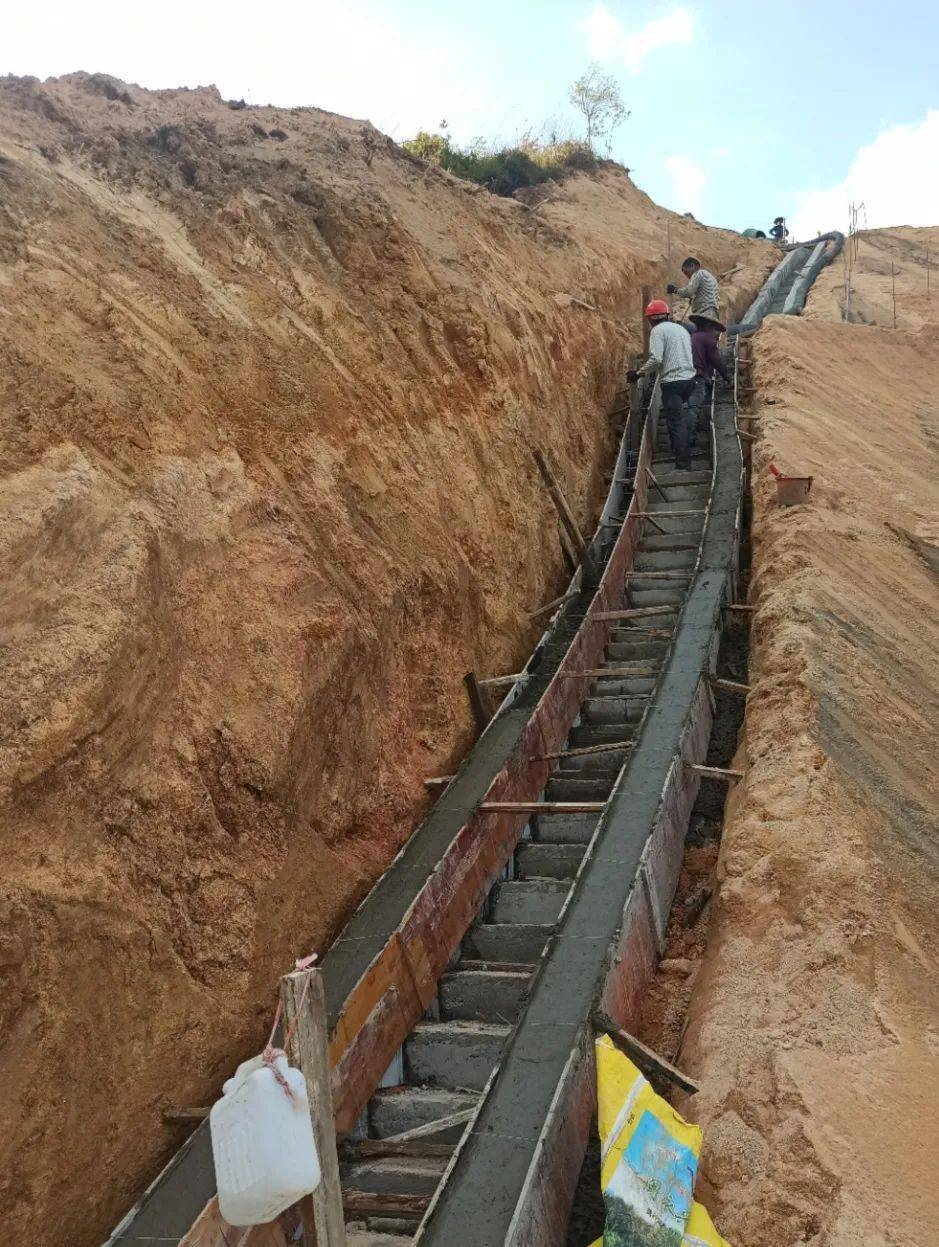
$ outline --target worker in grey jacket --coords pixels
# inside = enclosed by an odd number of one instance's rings
[[[701,266],[700,261],[693,257],[689,257],[682,263],[682,271],[686,278],[686,286],[678,287],[673,284],[667,286],[667,293],[689,299],[691,304],[689,314],[690,318],[696,325],[708,322],[720,324],[719,306],[719,289],[717,280],[711,272]]]
[[[650,356],[639,370],[629,370],[627,380],[635,382],[643,375],[658,374],[661,385],[662,407],[665,413],[671,446],[678,470],[691,470],[691,438],[696,416],[685,406],[695,387],[696,374],[692,354],[691,337],[685,327],[669,319],[669,309],[665,300],[652,300],[644,311],[652,327],[649,340]]]

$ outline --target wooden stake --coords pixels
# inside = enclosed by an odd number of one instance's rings
[[[739,693],[745,695],[751,690],[751,685],[720,678],[712,677],[709,682],[713,688],[729,692]]]
[[[734,612],[745,613],[751,613],[756,610],[756,606],[742,603],[728,603],[724,605],[723,609]]]
[[[641,518],[648,520],[657,531],[663,535],[667,535],[667,530],[652,516],[646,512],[637,512],[636,514]]]
[[[513,685],[523,679],[528,678],[526,673],[522,672],[499,677],[489,678],[477,681],[481,688],[493,688]]]
[[[312,1195],[300,1202],[303,1225],[303,1247],[345,1247],[345,1230],[330,1080],[329,1047],[325,1000],[321,968],[313,967],[284,976],[281,981],[281,994],[286,1029],[293,1029],[288,1060],[304,1074],[310,1106],[310,1113],[321,1170],[320,1184]]]
[[[537,760],[556,760],[571,757],[575,757],[612,752],[620,752],[634,747],[634,742],[616,742],[593,746],[581,747],[540,756]],[[466,964],[461,961],[461,965]]]
[[[464,682],[475,724],[480,735],[485,729],[491,719],[478,681],[474,672],[470,671],[464,675]]]
[[[712,767],[689,763],[685,763],[686,768],[693,773],[705,778],[715,779],[730,783],[734,783],[744,778],[744,772],[732,769]]]
[[[666,605],[659,606],[637,607],[622,610],[606,611],[597,612],[590,617],[592,621],[626,620],[643,617],[655,616],[674,612],[674,608]]]
[[[382,1194],[351,1190],[346,1192],[343,1201],[345,1212],[349,1220],[355,1221],[367,1217],[381,1217],[416,1221],[422,1218],[430,1202],[430,1195]]]
[[[163,1122],[176,1125],[197,1123],[205,1119],[210,1114],[210,1107],[197,1107],[193,1108],[181,1108],[163,1109]]]
[[[431,789],[445,787],[453,780],[454,776],[442,776],[438,777],[429,777],[424,780],[425,787]]]
[[[544,481],[561,522],[564,526],[578,556],[582,558],[586,549],[586,542],[576,522],[572,512],[542,452],[536,448],[532,448],[532,454],[539,471]]]
[[[420,1140],[427,1140],[455,1126],[467,1123],[476,1112],[476,1108],[469,1108],[457,1112],[388,1137],[387,1142],[401,1143]]]
[[[640,667],[636,668],[616,667],[567,672],[557,672],[558,678],[580,678],[584,677],[599,678],[607,677],[620,678],[627,678],[633,676],[645,677],[659,674],[660,667]]]
[[[663,488],[657,480],[649,467],[645,465],[644,469],[651,483],[660,495],[664,501],[668,502],[668,496]]]
[[[456,1145],[451,1143],[443,1143],[423,1140],[401,1141],[387,1139],[365,1139],[344,1141],[342,1145],[343,1155],[353,1160],[365,1157],[392,1157],[447,1158],[452,1155]]]
[[[601,813],[606,807],[606,802],[499,802],[482,802],[478,807],[479,811],[485,813],[525,813],[555,815],[581,813]]]
[[[619,1028],[606,1015],[600,1014],[595,1017],[596,1028],[607,1033],[616,1045],[621,1048],[640,1069],[650,1072],[663,1078],[691,1094],[697,1093],[700,1089],[699,1085],[628,1032]]]
[[[643,357],[647,358],[649,354],[649,342],[651,330],[651,326],[645,314],[645,310],[652,298],[652,288],[649,286],[642,286],[641,291],[642,306],[640,310],[642,327]]]
[[[661,518],[669,518],[673,516],[681,516],[706,514],[706,509],[698,508],[700,509],[690,509],[670,510],[653,514]],[[654,519],[653,515],[645,511],[641,511],[637,513],[641,518]]]
[[[650,580],[689,580],[693,578],[693,572],[675,571],[646,572],[640,571],[631,571],[625,573],[625,579]]]
[[[569,568],[572,572],[576,571],[578,564],[578,559],[575,551],[571,543],[566,530],[563,524],[559,522],[557,530],[562,551]]]
[[[742,429],[737,429],[738,437],[743,441],[752,443],[758,440],[757,435]]]
[[[579,596],[579,591],[569,591],[564,594],[533,611],[528,612],[528,618],[534,619],[562,605],[568,601]]]

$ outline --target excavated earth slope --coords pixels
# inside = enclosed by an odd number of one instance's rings
[[[730,796],[709,947],[695,987],[681,1061],[702,1077],[703,1090],[686,1109],[706,1127],[703,1195],[728,1241],[758,1247],[798,1244],[926,1247],[939,1241],[934,1165],[939,1143],[935,1106],[939,1085],[939,965],[935,916],[939,893],[939,488],[939,308],[915,307],[912,330],[832,323],[840,306],[834,273],[812,295],[806,320],[770,318],[755,340],[759,440],[754,451],[751,691],[737,763],[747,776]],[[866,269],[864,239],[853,279],[871,319],[892,315],[889,268],[885,290],[882,247],[866,247],[876,266]],[[809,505],[780,509],[767,469],[771,460],[784,471],[815,475]],[[910,282],[925,291],[923,268],[910,265]]]
[[[223,101],[214,90],[149,92],[94,74],[53,81],[0,80],[0,637],[0,830],[4,867],[0,909],[0,1217],[6,1243],[74,1247],[99,1241],[181,1139],[161,1121],[164,1107],[209,1102],[236,1061],[257,1048],[268,1025],[279,973],[310,948],[321,949],[426,809],[423,778],[452,768],[472,736],[460,678],[515,669],[538,631],[524,612],[555,593],[564,573],[554,517],[531,463],[530,445],[545,447],[582,522],[595,513],[611,448],[607,411],[627,349],[637,347],[640,284],[664,285],[667,220],[675,262],[692,250],[718,272],[744,263],[726,293],[746,302],[772,260],[771,248],[661,212],[614,166],[564,183],[537,209],[496,197],[412,160],[370,126],[313,110],[254,109]]]

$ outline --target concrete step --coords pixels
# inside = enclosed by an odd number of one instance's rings
[[[446,1022],[420,1022],[404,1043],[405,1067],[409,1081],[421,1085],[482,1091],[500,1057],[503,1046],[510,1032],[510,1026],[479,1022],[450,1021]]]
[[[656,677],[639,676],[627,677],[604,676],[597,679],[590,688],[589,696],[593,698],[602,698],[614,696],[629,696],[648,692],[654,686]]]
[[[619,726],[628,721],[635,721],[641,714],[645,706],[647,698],[643,693],[637,691],[631,696],[615,696],[608,698],[595,698],[587,700],[582,707],[582,718],[585,725],[592,726]],[[635,681],[636,684],[644,683],[651,688],[655,681]],[[606,743],[592,740],[584,743]],[[608,739],[621,739],[614,734]]]
[[[375,1092],[368,1104],[369,1136],[381,1139],[423,1126],[468,1109],[474,1108],[478,1100],[477,1094],[403,1085],[399,1087],[381,1089]],[[434,1141],[448,1142],[459,1140],[466,1126],[462,1124],[448,1130],[446,1134],[434,1137]]]
[[[620,661],[628,662],[633,660],[636,656],[632,647],[638,644],[650,644],[643,642],[638,642],[631,640],[624,641],[616,639],[615,638],[606,646],[606,661],[612,663]],[[660,628],[673,628],[677,622],[677,610],[666,615],[652,617],[660,621]],[[659,638],[652,644],[661,644],[663,649],[654,654],[649,656],[660,662],[664,658],[669,642],[667,638]]]
[[[574,878],[585,853],[585,843],[559,843],[525,842],[516,849],[515,856],[516,875],[522,879],[543,878],[570,880]],[[623,756],[615,753],[614,757]]]
[[[629,749],[625,749],[594,754],[578,755],[563,759],[564,766],[562,774],[569,777],[605,776],[610,784],[614,781],[625,760]],[[625,741],[625,730],[623,738]]]
[[[381,1157],[343,1162],[340,1166],[340,1178],[343,1189],[384,1194],[419,1195],[430,1195],[436,1190],[448,1162],[446,1157],[423,1158],[409,1157]]]
[[[667,550],[659,550],[647,551],[641,548],[634,558],[634,570],[639,571],[657,571],[692,570],[697,556],[697,549]]]
[[[683,582],[682,587],[668,588],[641,588],[637,586],[632,589],[632,599],[636,607],[668,605],[678,608],[684,599],[690,582]]]
[[[412,1247],[414,1239],[411,1235],[381,1232],[369,1229],[361,1228],[353,1224],[347,1224],[345,1232],[346,1247]]]
[[[608,798],[612,783],[612,777],[607,774],[583,774],[576,772],[573,774],[557,775],[548,782],[545,792],[545,800],[563,802],[586,801],[604,801]]]
[[[612,666],[626,665],[632,662],[639,666],[643,659],[653,663],[661,660],[667,652],[669,643],[668,637],[656,637],[648,639],[639,639],[634,631],[618,628],[613,630],[612,641],[621,651],[617,659],[605,659]]]
[[[690,532],[676,532],[661,534],[652,525],[647,525],[640,547],[640,552],[681,551],[692,551],[697,552],[700,543],[698,535]]]
[[[556,922],[569,890],[566,882],[546,879],[509,881],[496,884],[490,894],[488,918],[495,924],[548,925]]]
[[[570,732],[570,742],[573,747],[584,747],[632,740],[647,703],[639,699],[629,702],[629,719],[625,722],[610,723],[602,722],[582,722]]]
[[[465,957],[498,963],[519,964],[528,964],[536,962],[554,929],[554,924],[530,924],[486,922],[472,927],[463,941],[463,953]],[[558,816],[544,819],[544,823],[559,823],[573,816]]]
[[[476,970],[464,971],[459,968],[441,978],[438,992],[442,1019],[476,1021],[513,1024],[517,1018],[531,979],[530,973],[492,970],[482,971]]]
[[[649,504],[697,506],[693,499],[707,499],[710,491],[710,476],[703,482],[688,480],[689,477],[703,475],[694,473],[678,471],[671,475],[667,486],[661,481],[666,497],[653,488],[649,492],[646,509],[652,509]]]
[[[709,496],[709,491],[706,487],[694,486],[684,492],[684,496],[680,498],[670,496],[669,500],[665,501],[658,497],[648,500],[645,510],[657,517],[660,513],[667,514],[671,511],[702,510],[706,507]]]
[[[596,828],[598,816],[594,814],[567,814],[541,817],[537,816],[532,820],[534,842],[540,845],[573,844],[586,845],[592,837]]]
[[[710,487],[711,479],[711,472],[709,468],[689,472],[670,470],[660,473],[655,473],[657,480],[668,495],[669,487],[703,486]],[[660,496],[654,487],[650,486],[650,495]]]

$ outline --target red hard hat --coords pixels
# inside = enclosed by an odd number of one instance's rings
[[[657,299],[650,302],[644,311],[647,318],[669,316],[670,310],[665,300]]]

